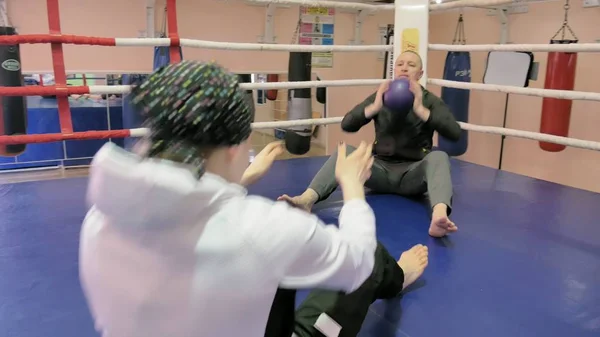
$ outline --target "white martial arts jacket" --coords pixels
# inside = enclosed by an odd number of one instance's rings
[[[354,291],[372,272],[376,246],[374,213],[364,200],[354,200],[344,205],[339,216],[339,228],[322,223],[316,216],[291,207],[283,202],[276,202],[257,196],[248,196],[245,189],[210,173],[197,180],[187,168],[168,161],[143,159],[108,143],[96,155],[91,166],[88,195],[91,207],[83,223],[80,247],[80,275],[84,291],[97,328],[106,337],[262,337],[274,295],[278,286],[290,288],[310,288],[315,287]]]

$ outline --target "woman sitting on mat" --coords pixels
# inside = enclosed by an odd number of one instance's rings
[[[434,131],[454,142],[461,136],[461,128],[444,102],[432,93],[421,87],[417,82],[423,75],[422,59],[415,51],[405,51],[396,58],[394,73],[396,79],[403,78],[410,80],[410,89],[414,96],[413,108],[406,114],[386,108],[383,104],[383,97],[391,81],[382,82],[377,92],[372,94],[346,114],[341,124],[342,129],[347,132],[356,132],[373,120],[375,128],[375,158],[371,176],[364,185],[376,192],[412,196],[429,195],[431,220],[428,233],[434,237],[442,237],[457,231],[458,227],[448,218],[452,211],[452,201],[453,191],[448,154],[441,151],[432,151],[433,137]],[[284,194],[278,198],[310,212],[313,205],[328,198],[338,187],[334,174],[337,156],[333,154],[313,179],[307,188],[301,195],[292,197]],[[346,152],[351,153],[355,148],[348,146]]]
[[[428,248],[418,244],[402,254],[398,262],[375,240],[375,215],[364,199],[363,184],[368,177],[373,160],[370,147],[364,144],[347,157],[341,144],[335,173],[343,191],[345,204],[340,213],[339,229],[302,210],[257,196],[248,196],[245,187],[263,176],[283,149],[280,143],[268,144],[248,167],[253,105],[246,92],[239,88],[237,77],[214,64],[185,61],[158,70],[145,82],[132,90],[132,103],[146,115],[150,134],[144,141],[143,155],[131,154],[109,142],[96,155],[91,166],[88,199],[92,206],[83,223],[80,247],[80,265],[82,285],[98,330],[105,336],[118,337],[261,336],[320,336],[324,335],[356,336],[371,303],[377,299],[394,297],[421,275],[428,262]],[[295,312],[295,288],[328,289],[314,291]]]

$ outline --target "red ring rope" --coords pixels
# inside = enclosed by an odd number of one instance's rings
[[[52,34],[25,34],[21,35],[10,35],[0,36],[0,45],[32,44],[54,43],[59,44],[93,45],[102,46],[116,46],[116,42],[115,38],[97,37],[82,36],[76,35]]]
[[[52,43],[51,47],[56,88],[67,87],[66,71],[65,70],[63,50],[61,43]],[[62,133],[69,133],[73,132],[72,122],[69,102],[67,96],[61,96],[57,96],[58,112],[60,125]],[[60,19],[60,13],[58,0],[47,0],[48,19],[50,34],[61,34]]]
[[[121,138],[125,138],[131,136],[131,130],[107,130],[105,131],[88,131],[82,132],[62,133],[27,135],[0,136],[0,144],[17,144],[40,143],[56,142],[66,140],[81,140],[98,139]]]
[[[27,87],[0,87],[0,96],[50,96],[65,97],[69,95],[78,95],[91,94],[89,86],[29,86]]]
[[[169,37],[171,40],[171,44],[169,49],[170,55],[170,63],[172,64],[177,63],[181,61],[180,52],[179,54],[180,39],[178,34],[178,30],[176,8],[176,0],[167,0],[167,17]]]

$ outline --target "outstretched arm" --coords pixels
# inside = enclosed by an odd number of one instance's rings
[[[344,131],[349,132],[355,132],[359,131],[361,127],[369,123],[371,119],[383,109],[386,109],[383,105],[383,94],[389,87],[390,81],[386,80],[380,84],[376,93],[374,93],[368,97],[362,102],[356,106],[349,112],[346,115],[342,121],[341,126]]]
[[[376,92],[368,97],[363,101],[357,105],[350,111],[345,115],[341,123],[341,127],[343,131],[350,132],[355,132],[359,131],[362,127],[370,122],[372,118],[378,111],[369,111],[370,106],[375,102]]]
[[[339,215],[339,229],[333,225],[326,225],[315,216],[304,213],[311,221],[309,226],[303,224],[304,231],[309,230],[310,236],[306,236],[297,257],[287,269],[280,286],[294,289],[314,287],[351,292],[357,289],[371,275],[374,265],[374,255],[377,243],[375,235],[375,217],[371,208],[365,200],[355,199],[345,203]]]
[[[245,171],[241,179],[240,184],[243,186],[248,186],[254,183],[264,176],[271,167],[275,159],[284,152],[283,142],[279,141],[268,143],[259,154],[255,156],[254,160]]]
[[[249,204],[244,212],[244,219],[250,219],[252,225],[247,234],[252,238],[254,250],[260,254],[273,274],[284,288],[307,288],[316,287],[351,292],[358,288],[371,274],[374,264],[374,253],[376,248],[375,227],[375,217],[371,207],[365,202],[364,182],[368,177],[373,163],[372,146],[362,142],[357,150],[346,157],[345,144],[339,145],[336,166],[336,178],[339,182],[343,193],[344,204],[339,217],[339,229],[332,225],[326,225],[315,215],[292,207],[286,203],[268,203],[261,199],[256,199]]]
[[[260,225],[253,228],[252,233],[255,251],[262,252],[265,264],[270,266],[270,270],[280,280],[280,288],[301,289],[318,288],[349,292],[356,290],[371,275],[374,265],[374,257],[376,246],[375,216],[371,208],[364,199],[356,198],[345,203],[339,215],[339,227],[325,224],[315,215],[293,207],[284,202],[279,202],[264,208],[256,203],[252,206],[258,222],[253,222]]]

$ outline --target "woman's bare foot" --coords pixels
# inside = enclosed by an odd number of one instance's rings
[[[410,285],[416,281],[423,273],[428,264],[428,248],[423,245],[419,244],[414,246],[410,249],[402,253],[400,258],[397,263],[403,271],[404,275],[404,279],[403,290]]]
[[[433,209],[432,218],[429,230],[429,235],[436,237],[443,237],[450,233],[455,232],[458,230],[457,226],[448,218],[447,211],[447,205],[441,203],[436,205],[435,205]]]
[[[315,191],[311,189],[307,189],[304,193],[299,196],[291,197],[289,195],[285,194],[277,198],[278,201],[285,201],[294,206],[304,210],[310,212],[314,204],[318,199],[318,195]]]

